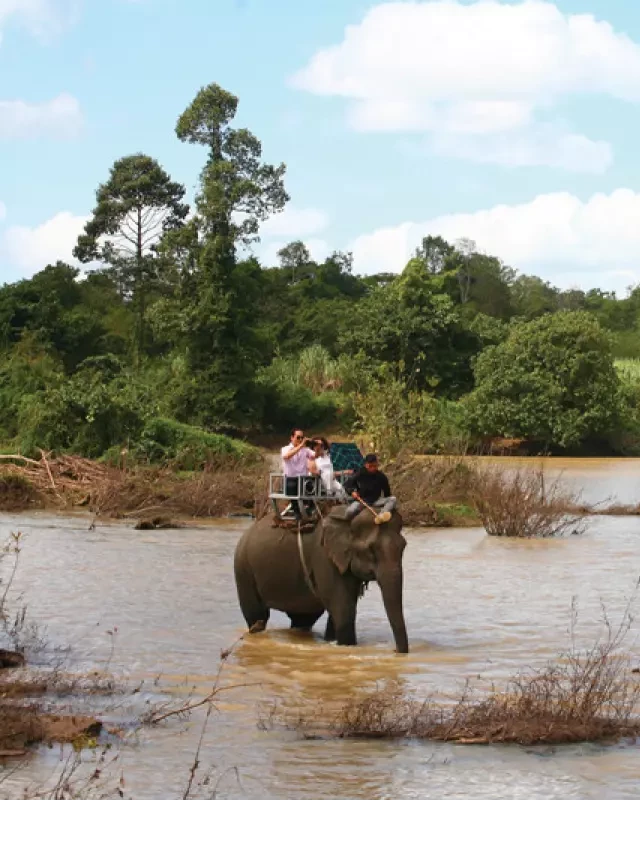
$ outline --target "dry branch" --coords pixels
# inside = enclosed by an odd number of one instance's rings
[[[559,478],[549,484],[542,469],[509,471],[494,466],[477,470],[472,483],[472,499],[486,530],[490,535],[513,537],[549,537],[583,532],[585,525],[584,516],[586,507],[580,505],[580,493],[572,490],[562,484]]]

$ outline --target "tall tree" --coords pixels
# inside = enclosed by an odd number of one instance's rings
[[[528,320],[533,319],[548,313],[555,313],[558,309],[558,291],[547,282],[536,276],[519,275],[513,282],[510,288],[510,297],[513,310],[517,316],[521,316]]]
[[[261,162],[262,148],[260,141],[247,129],[236,129],[229,126],[235,117],[239,99],[214,83],[199,91],[194,100],[177,122],[176,133],[181,141],[208,147],[207,161],[201,175],[197,207],[203,230],[205,260],[210,274],[219,277],[229,273],[234,266],[236,243],[249,244],[258,239],[259,225],[271,215],[282,210],[289,199],[283,184],[285,165],[273,166]]]
[[[397,370],[398,377],[412,390],[434,390],[443,395],[453,395],[470,390],[472,379],[471,362],[479,348],[478,336],[465,329],[461,321],[460,312],[444,289],[446,276],[431,276],[425,271],[422,259],[414,258],[407,265],[402,274],[386,286],[373,290],[370,295],[356,303],[348,316],[348,323],[343,330],[340,341],[342,351],[353,358],[362,352],[372,363],[393,365]]]
[[[151,259],[162,236],[181,225],[190,208],[183,202],[185,189],[181,184],[173,182],[157,161],[146,155],[140,153],[119,159],[113,164],[107,182],[99,186],[96,196],[97,204],[74,250],[74,254],[82,263],[99,260],[109,265],[116,272],[125,295],[135,302],[137,310],[136,349],[139,357],[145,350],[145,317],[150,283],[153,278],[153,264]]]
[[[304,242],[298,240],[290,243],[281,248],[277,253],[280,265],[283,269],[288,271],[290,275],[290,284],[294,284],[298,279],[298,273],[307,268],[311,262],[311,256]]]
[[[257,240],[260,224],[271,215],[282,210],[288,199],[283,182],[285,164],[274,166],[262,163],[262,144],[249,130],[232,128],[238,105],[238,98],[215,84],[202,88],[177,122],[176,131],[179,140],[207,147],[207,160],[201,174],[197,197],[198,267],[194,300],[184,315],[188,360],[194,382],[185,397],[185,412],[212,426],[222,427],[251,419],[251,393],[255,369],[260,360],[260,341],[257,318],[252,317],[252,300],[257,277],[244,269],[235,271],[237,245],[248,245]]]
[[[454,269],[457,264],[456,253],[453,246],[439,236],[428,235],[424,237],[421,244],[415,251],[415,257],[423,261],[426,272],[432,275],[439,275],[446,270]]]

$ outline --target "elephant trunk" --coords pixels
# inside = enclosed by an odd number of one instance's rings
[[[398,653],[406,654],[409,650],[407,634],[403,611],[403,580],[401,566],[393,571],[378,577],[378,582],[381,589],[385,610],[393,633]]]

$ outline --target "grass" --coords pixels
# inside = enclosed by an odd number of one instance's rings
[[[621,358],[615,360],[615,367],[620,377],[625,379],[634,383],[640,384],[640,359],[634,358]]]

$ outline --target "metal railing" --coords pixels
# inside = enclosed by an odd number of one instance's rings
[[[286,477],[281,473],[270,473],[269,478],[269,495],[271,499],[294,500],[328,500],[335,499],[336,494],[327,492],[320,477],[311,475],[294,477]],[[336,474],[335,479],[342,485],[347,478],[346,474]],[[289,481],[289,494],[286,488],[286,481]]]

